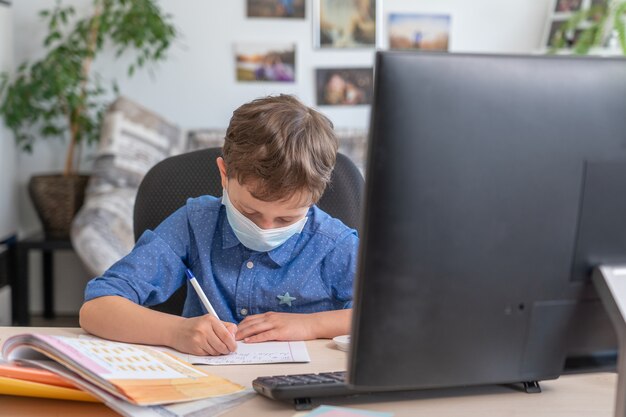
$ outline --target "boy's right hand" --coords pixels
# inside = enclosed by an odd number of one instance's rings
[[[179,323],[172,335],[172,339],[170,346],[181,352],[197,355],[211,355],[213,356],[225,354],[236,351],[237,345],[234,337],[238,327],[233,323],[227,322],[223,322],[211,315],[207,314],[202,316],[185,319]]]

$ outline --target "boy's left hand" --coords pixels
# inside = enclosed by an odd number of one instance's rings
[[[292,340],[296,341],[316,339],[313,328],[313,318],[311,314],[282,313],[270,312],[261,314],[248,316],[238,325],[236,336],[236,340],[242,340],[247,343],[261,342],[273,340],[287,341]]]

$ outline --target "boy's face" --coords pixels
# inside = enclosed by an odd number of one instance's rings
[[[235,208],[259,227],[263,229],[270,229],[288,226],[300,220],[305,217],[311,205],[302,202],[310,201],[310,197],[297,193],[293,195],[287,200],[272,202],[262,201],[252,196],[247,185],[241,183],[235,178],[228,178],[226,174],[226,167],[223,158],[217,158],[217,164],[220,171],[222,185],[228,192],[229,199]]]

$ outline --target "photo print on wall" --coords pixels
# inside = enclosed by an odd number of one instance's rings
[[[315,48],[347,48],[374,47],[376,43],[376,20],[378,5],[378,0],[315,0],[313,9],[314,43]]]
[[[582,0],[557,0],[554,11],[557,13],[560,12],[570,12],[577,11],[581,10]]]
[[[372,68],[327,68],[323,69],[316,69],[316,89],[317,105],[323,106],[350,106],[371,104],[373,91],[373,72]]]
[[[240,82],[294,82],[296,69],[295,64],[295,44],[253,43],[239,43],[234,46],[236,65],[236,80]]]
[[[304,19],[305,15],[305,0],[247,0],[247,17],[272,18],[281,18]]]
[[[394,13],[389,15],[389,49],[412,49],[442,51],[448,51],[449,47],[451,19],[449,15],[421,14],[404,14]]]

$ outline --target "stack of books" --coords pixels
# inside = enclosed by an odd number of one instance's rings
[[[254,395],[252,391],[221,377],[210,374],[171,354],[146,346],[128,344],[93,338],[81,338],[27,333],[14,336],[6,340],[2,349],[3,359],[0,363],[0,394],[31,396],[72,400],[102,402],[124,416],[161,417],[181,417],[197,413],[216,415],[244,401]]]

